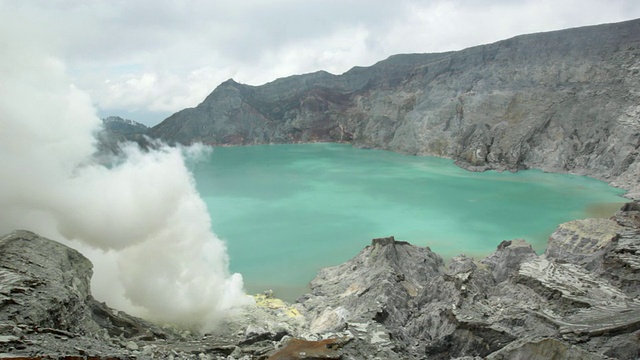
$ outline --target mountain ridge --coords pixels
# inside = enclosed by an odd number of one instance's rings
[[[640,19],[625,22],[518,36],[494,43],[446,53],[395,55],[368,67],[355,67],[338,76],[323,71],[278,79],[260,86],[242,85],[231,79],[221,84],[198,106],[179,111],[151,129],[148,134],[171,143],[189,144],[199,142],[210,145],[242,145],[276,143],[345,142],[359,147],[384,149],[409,154],[452,158],[461,166],[471,170],[517,170],[530,168],[592,176],[627,190],[630,198],[640,197],[640,162],[637,157],[640,146],[640,82]]]

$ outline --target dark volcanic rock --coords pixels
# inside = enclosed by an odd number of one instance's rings
[[[444,269],[444,262],[439,256],[427,249],[416,247],[405,242],[398,242],[392,237],[372,240],[372,245],[367,247],[352,260],[336,267],[322,269],[311,283],[312,298],[304,302],[306,310],[317,312],[316,321],[311,324],[311,332],[323,332],[329,330],[343,329],[349,321],[355,322],[373,320],[379,323],[390,323],[399,324],[404,323],[414,304],[411,300],[417,296],[429,279],[438,275]],[[316,303],[331,303],[332,307],[317,307]]]
[[[598,360],[604,358],[596,354],[590,353],[575,346],[570,345],[554,339],[548,338],[537,341],[526,342],[524,344],[517,342],[500,350],[492,354],[485,359],[489,360]]]
[[[88,260],[74,250],[26,231],[17,231],[0,238],[0,357],[45,358],[89,357],[103,359],[164,358],[185,359],[257,359],[311,358],[374,359],[638,359],[640,353],[640,204],[629,203],[611,219],[589,219],[562,224],[551,237],[546,254],[539,256],[522,240],[503,241],[495,253],[480,261],[462,255],[455,258],[446,266],[440,257],[429,250],[396,240],[392,237],[376,239],[354,258],[339,266],[323,269],[311,285],[311,293],[292,306],[265,295],[256,298],[262,306],[247,308],[245,313],[225,320],[216,332],[203,335],[192,335],[152,324],[109,308],[91,298],[89,286],[91,266]]]
[[[640,162],[637,157],[640,146],[640,37],[640,19],[626,22],[521,36],[491,44],[448,53],[395,55],[370,67],[357,67],[339,76],[323,72],[285,78],[260,86],[243,85],[230,80],[220,85],[197,107],[180,111],[150,130],[150,135],[172,142],[186,143],[199,142],[214,145],[233,145],[324,141],[352,143],[357,146],[379,148],[413,154],[442,156],[455,159],[459,165],[472,170],[540,168],[549,171],[578,173],[602,179],[629,190],[629,197],[640,197]]]
[[[0,352],[17,356],[36,356],[81,355],[84,351],[97,355],[125,356],[126,352],[110,343],[97,341],[98,338],[102,339],[104,334],[93,315],[92,307],[101,308],[92,304],[89,287],[92,265],[86,258],[76,251],[27,231],[15,231],[0,239],[0,336],[8,337],[15,336],[11,341],[0,342]],[[88,336],[92,341],[85,342],[77,340]]]
[[[516,240],[504,241],[500,243],[495,253],[481,261],[489,267],[496,282],[502,282],[517,271],[521,263],[532,258],[536,257],[535,251],[533,249],[525,240],[519,239]]]
[[[204,351],[213,354],[226,352],[229,346],[210,341],[204,342],[180,335],[175,331],[163,328],[143,320],[112,309],[94,299],[90,293],[90,280],[92,273],[92,263],[76,251],[61,244],[27,231],[15,231],[0,238],[0,358],[41,359],[73,358],[118,359],[149,358],[166,358],[175,354],[185,354],[183,350],[199,353]],[[193,358],[185,355],[178,358]]]
[[[376,239],[353,259],[339,266],[321,270],[318,275],[311,283],[311,294],[303,304],[311,321],[309,331],[315,333],[334,332],[348,329],[352,332],[368,338],[371,346],[384,353],[390,349],[394,339],[405,339],[408,343],[410,336],[402,327],[418,309],[416,299],[433,278],[438,278],[444,269],[444,262],[439,256],[428,249],[417,247],[405,242],[396,242],[393,237]],[[349,344],[354,347],[359,344]],[[389,358],[388,352],[384,357]],[[394,345],[401,345],[404,341]]]
[[[89,284],[92,271],[92,264],[78,252],[25,231],[16,231],[0,239],[0,276],[2,280],[0,293],[2,304],[0,315],[0,321],[44,328],[54,328],[58,330],[70,332],[92,332],[99,329],[92,318],[86,315],[91,313],[86,301],[89,296]]]

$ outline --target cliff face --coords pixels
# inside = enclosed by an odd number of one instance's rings
[[[197,107],[180,111],[150,130],[150,135],[172,142],[186,143],[199,142],[215,145],[234,145],[323,141],[352,143],[357,146],[381,148],[410,154],[431,155],[454,158],[461,166],[474,170],[539,168],[550,171],[571,172],[593,176],[631,190],[630,196],[639,196],[640,163],[637,158],[640,140],[640,20],[521,36],[491,44],[448,53],[395,55],[370,67],[357,67],[339,76],[323,72],[285,78],[260,86],[246,86],[230,80],[220,85]]]
[[[54,241],[39,236],[29,231],[15,231],[0,238],[0,357],[27,359],[32,358],[74,358],[91,353],[97,359],[127,359],[130,352],[127,348],[129,339],[176,339],[177,335],[168,330],[112,309],[94,299],[90,291],[90,279],[92,275],[92,263],[78,252]]]

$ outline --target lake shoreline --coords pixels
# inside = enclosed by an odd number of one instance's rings
[[[304,280],[292,278],[272,286],[277,295],[292,301],[297,296],[283,295],[278,290],[298,281],[302,290],[320,268],[341,263],[363,246],[367,238],[394,235],[398,238],[423,246],[430,246],[447,260],[461,253],[480,258],[493,252],[500,241],[516,238],[527,238],[538,251],[543,251],[548,237],[559,223],[590,215],[580,206],[553,220],[546,220],[537,228],[539,215],[532,211],[531,206],[559,206],[587,186],[597,185],[598,189],[611,189],[599,181],[578,176],[546,173],[535,169],[517,173],[496,171],[472,172],[456,166],[451,159],[406,155],[378,149],[361,149],[348,144],[315,143],[311,144],[276,144],[245,147],[222,147],[213,151],[205,163],[195,163],[193,170],[199,192],[208,205],[214,231],[228,243],[232,271],[242,273],[249,283],[260,283],[250,280],[253,276],[272,278],[284,277],[281,272],[260,268],[260,263],[286,249],[285,257],[274,261],[313,267]],[[295,239],[306,239],[304,243],[317,243],[332,249],[333,254],[320,256],[327,259],[321,262],[304,253]],[[497,201],[512,196],[527,197],[531,186],[543,193],[528,200],[516,201],[514,211],[506,211]],[[261,242],[268,231],[280,231],[274,245],[237,245],[238,239],[249,237]],[[450,233],[460,226],[469,228],[466,235],[454,236]],[[438,229],[424,219],[440,223],[451,223],[453,227]],[[216,178],[211,189],[203,188],[203,178]],[[517,230],[518,223],[532,223],[529,231]],[[249,292],[263,292],[269,288],[250,286]],[[239,220],[244,212],[251,212],[256,217]],[[465,245],[472,237],[476,243],[487,243],[480,248],[473,244]],[[216,163],[222,176],[214,168],[208,169],[207,162]],[[251,256],[243,249],[251,249],[263,257]],[[339,228],[328,233],[326,227],[336,223]],[[554,181],[562,185],[564,190],[553,190]],[[344,246],[340,240],[354,241],[356,245]],[[500,218],[508,219],[500,225],[490,225]],[[481,181],[483,187],[472,189],[475,181]],[[310,250],[316,254],[326,253],[325,249]],[[318,160],[298,158],[304,156],[317,156]],[[229,223],[235,223],[236,230],[228,230]],[[445,194],[433,186],[444,186]],[[491,235],[493,231],[502,231],[502,235]],[[592,190],[582,196],[593,197]],[[475,209],[465,214],[465,208]],[[627,200],[614,196],[622,203]],[[221,207],[219,202],[229,202]],[[447,206],[438,211],[437,206]],[[447,213],[454,218],[443,217]],[[266,218],[269,224],[262,225]],[[355,226],[348,223],[356,220]]]

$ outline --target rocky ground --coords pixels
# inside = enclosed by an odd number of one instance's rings
[[[562,224],[550,238],[545,254],[537,255],[524,240],[503,241],[493,254],[480,261],[461,255],[446,263],[429,249],[388,238],[376,239],[355,257],[342,265],[322,270],[311,284],[311,292],[291,305],[265,295],[255,296],[256,306],[247,307],[221,324],[216,332],[202,335],[167,326],[159,326],[114,310],[92,298],[90,291],[91,263],[76,251],[27,231],[16,231],[0,238],[0,358],[33,359],[638,359],[640,355],[640,203],[627,203],[612,219],[585,219]]]

